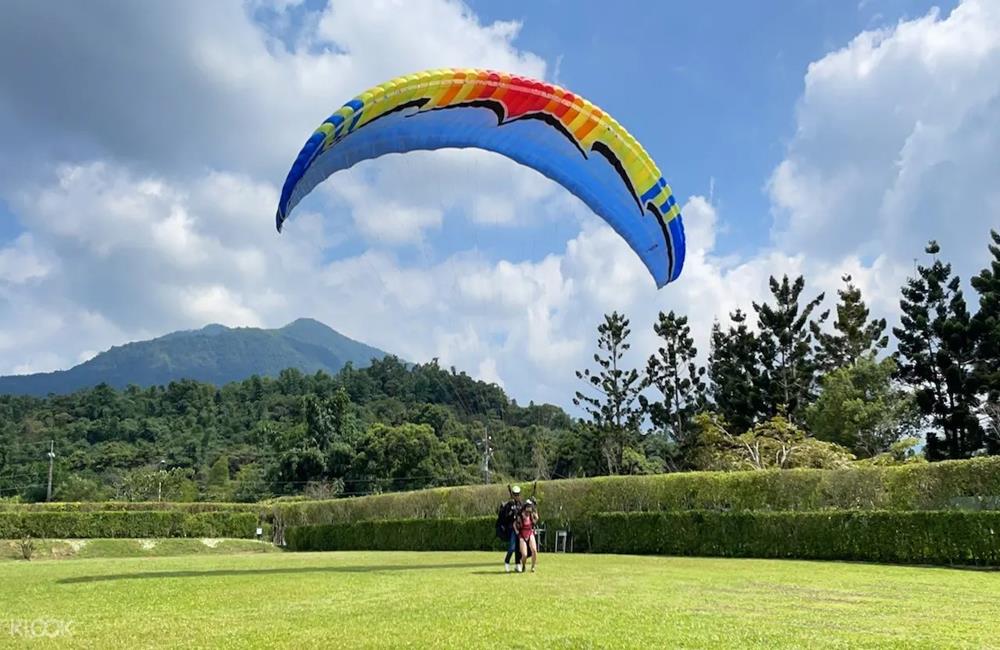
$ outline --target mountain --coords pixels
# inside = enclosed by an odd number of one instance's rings
[[[279,329],[231,328],[216,324],[209,325],[199,330],[174,332],[158,338],[114,347],[69,370],[27,375],[0,377],[0,394],[23,394],[40,396],[68,393],[104,382],[119,389],[132,384],[144,387],[165,384],[178,379],[192,379],[221,385],[228,382],[242,380],[254,375],[275,376],[286,368],[295,368],[310,374],[320,370],[335,374],[349,361],[356,367],[366,367],[372,359],[386,356],[385,352],[351,339],[313,319],[299,319]]]

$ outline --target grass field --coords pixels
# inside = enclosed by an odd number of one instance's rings
[[[543,555],[538,574],[502,574],[496,553],[273,553],[0,562],[0,647],[19,645],[66,647],[471,647],[925,647],[1000,648],[1000,572],[813,562],[583,555]],[[27,640],[32,621],[49,621],[34,630],[62,636]]]

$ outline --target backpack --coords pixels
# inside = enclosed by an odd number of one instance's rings
[[[495,527],[496,537],[501,540],[506,540],[508,536],[504,515],[506,504],[501,504],[500,508],[498,509]]]
[[[500,539],[505,541],[508,539],[515,514],[516,504],[512,501],[508,501],[500,505],[497,513],[497,517],[495,526],[496,530],[496,536]]]

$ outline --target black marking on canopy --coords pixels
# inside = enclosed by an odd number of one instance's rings
[[[589,158],[586,153],[577,140],[566,128],[559,119],[545,112],[533,112],[522,115],[505,123],[512,123],[520,120],[531,119],[541,120],[561,133],[565,138],[571,142],[585,159]]]
[[[590,149],[602,155],[614,168],[629,191],[635,201],[640,213],[644,213],[640,198],[629,177],[622,163],[615,153],[605,143],[596,140]]]
[[[587,159],[587,154],[577,141],[561,122],[553,116],[544,112],[531,112],[509,120],[506,119],[506,109],[502,102],[486,99],[484,100],[476,100],[429,109],[427,112],[441,110],[470,107],[476,107],[489,109],[496,115],[498,127],[526,119],[537,119],[542,121],[554,128],[573,144],[582,156]]]
[[[422,108],[429,100],[429,98],[421,98],[419,99],[411,100],[395,107],[373,118],[362,126],[366,126],[382,118],[410,108]]]
[[[673,277],[674,261],[674,252],[672,243],[666,223],[660,210],[653,202],[648,202],[645,207],[651,211],[659,224],[663,235],[668,258],[668,271],[667,278]]]

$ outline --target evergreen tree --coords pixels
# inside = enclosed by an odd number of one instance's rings
[[[983,269],[979,274],[971,279],[971,284],[979,295],[979,308],[973,322],[977,344],[976,355],[976,368],[984,387],[988,393],[988,400],[993,403],[1000,402],[1000,233],[991,229],[992,244],[988,247],[993,257],[988,267]]]
[[[942,263],[936,256],[940,250],[937,242],[931,241],[925,251],[936,258],[930,266],[918,266],[917,277],[909,279],[902,289],[901,311],[901,327],[892,329],[898,340],[899,377],[914,389],[919,409],[943,435],[943,441],[933,431],[928,433],[926,452],[929,460],[965,458],[980,450],[984,442],[982,428],[976,416],[979,383],[974,367],[976,348],[971,321],[957,276],[952,277],[950,264]]]
[[[988,245],[992,256],[991,263],[970,281],[972,285],[979,295],[979,309],[973,320],[974,335],[976,339],[976,372],[986,397],[983,410],[986,421],[986,451],[991,454],[1000,454],[1000,233],[991,229],[992,244]]]
[[[208,474],[206,483],[208,487],[225,487],[230,480],[229,458],[225,455],[221,455],[211,467]]]
[[[779,283],[774,277],[770,277],[770,288],[774,301],[774,305],[752,303],[758,318],[759,355],[761,366],[759,389],[764,396],[766,415],[772,418],[784,409],[793,423],[801,423],[804,411],[814,398],[817,381],[817,365],[812,348],[812,332],[828,317],[829,312],[822,312],[816,321],[811,321],[810,317],[825,297],[822,293],[800,308],[799,300],[805,284],[801,275],[792,283],[786,274]]]
[[[816,349],[817,361],[821,369],[826,372],[852,365],[864,356],[873,356],[888,345],[888,336],[884,335],[886,327],[886,319],[869,320],[870,312],[862,298],[861,290],[853,284],[850,274],[842,277],[846,287],[838,292],[840,300],[836,307],[836,319],[833,326],[837,333],[825,333],[818,324],[813,324],[812,329],[818,344]]]
[[[305,401],[306,436],[309,443],[322,451],[328,447],[335,434],[334,427],[329,407],[325,403],[310,394]]]
[[[839,444],[850,449],[859,457],[868,458],[887,452],[900,440],[915,433],[920,420],[913,394],[893,384],[892,378],[898,366],[891,357],[877,362],[872,356],[864,355],[851,364],[836,369],[824,376],[821,381],[823,389],[819,397],[807,410],[806,417],[809,429],[817,439]]]
[[[640,402],[649,414],[653,426],[667,433],[676,444],[683,449],[689,441],[692,417],[705,408],[706,400],[705,368],[697,366],[695,361],[697,354],[686,316],[677,316],[672,310],[668,315],[660,312],[653,331],[664,341],[657,353],[649,357],[646,368],[645,384],[655,387],[662,397],[659,401],[651,402],[641,395]]]
[[[597,395],[588,395],[577,390],[573,403],[584,408],[603,437],[602,446],[609,473],[617,473],[621,470],[626,450],[637,445],[643,412],[638,398],[643,386],[637,369],[624,369],[622,361],[623,355],[631,347],[627,340],[631,332],[628,319],[623,315],[614,312],[605,316],[605,321],[598,328],[598,352],[593,357],[599,368],[592,373],[589,369],[576,372],[577,377],[586,382]]]
[[[710,394],[717,410],[724,420],[730,424],[733,430],[741,432],[748,430],[754,425],[763,408],[761,396],[759,392],[758,342],[756,337],[748,328],[745,313],[738,309],[729,315],[733,324],[724,332],[717,321],[713,326],[708,374],[711,382]]]

